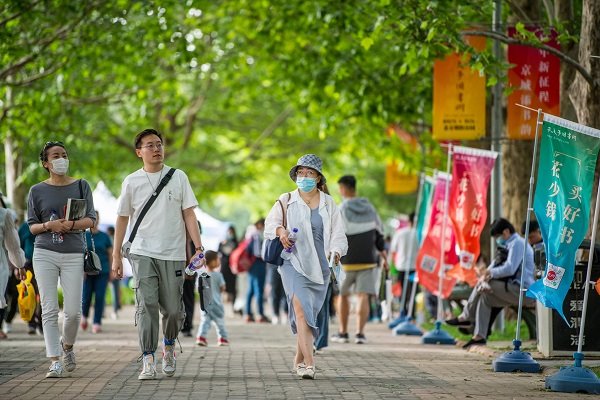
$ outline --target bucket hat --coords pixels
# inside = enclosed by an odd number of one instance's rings
[[[317,156],[313,154],[306,154],[299,158],[296,165],[291,168],[289,174],[290,178],[294,181],[296,181],[297,169],[300,167],[307,167],[316,170],[321,176],[321,181],[324,185],[326,183],[326,179],[322,172],[322,160]]]

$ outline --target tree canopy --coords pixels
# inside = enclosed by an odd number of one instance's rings
[[[416,197],[384,195],[384,173],[386,161],[397,160],[405,170],[414,172],[427,168],[444,168],[444,154],[430,136],[433,61],[453,51],[472,54],[471,65],[488,73],[488,84],[504,78],[506,65],[486,52],[473,53],[460,32],[468,28],[490,30],[493,3],[487,0],[422,1],[418,0],[341,1],[255,0],[217,1],[113,1],[7,0],[0,10],[0,137],[6,143],[4,161],[16,168],[14,179],[22,194],[14,199],[22,202],[27,188],[46,176],[36,156],[46,140],[63,140],[71,154],[73,175],[84,177],[93,184],[102,179],[117,196],[124,176],[141,166],[133,151],[133,136],[144,128],[155,127],[165,134],[167,163],[186,171],[202,206],[231,221],[266,214],[279,193],[295,188],[286,173],[300,155],[312,152],[322,157],[333,195],[337,193],[334,182],[343,174],[352,173],[358,176],[360,194],[371,198],[385,216],[412,211]],[[420,140],[421,150],[385,133],[387,125],[398,124]],[[572,29],[562,26],[563,40],[572,40]]]

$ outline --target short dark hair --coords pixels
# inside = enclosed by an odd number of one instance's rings
[[[410,213],[408,217],[409,218],[409,222],[412,224],[410,225],[414,224],[415,217],[415,213],[414,211]]]
[[[217,252],[211,250],[207,250],[205,253],[205,259],[207,264],[213,262],[213,261],[218,259],[219,256]]]
[[[158,136],[162,144],[163,140],[161,133],[154,129],[150,128],[147,129],[145,129],[136,135],[134,143],[135,144],[135,148],[138,149],[141,147],[141,142],[143,138],[149,135],[154,135]]]
[[[40,152],[39,157],[40,161],[45,162],[43,161],[48,161],[48,156],[47,152],[49,148],[57,146],[61,147],[66,150],[66,149],[63,143],[59,141],[49,141],[44,144],[44,145],[41,151]]]
[[[530,220],[529,227],[529,233],[534,232],[540,229],[538,221],[534,220]],[[521,229],[521,234],[525,235],[526,222],[527,221],[523,222]]]
[[[495,220],[494,220],[491,225],[490,234],[492,236],[500,235],[505,229],[509,229],[509,230],[511,234],[515,233],[515,229],[514,227],[507,219],[503,218],[499,218]]]
[[[357,184],[355,176],[351,175],[345,175],[340,178],[339,179],[337,183],[346,187],[353,190],[356,190],[356,184]]]

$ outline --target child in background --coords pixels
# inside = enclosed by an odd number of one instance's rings
[[[227,346],[229,343],[227,339],[227,334],[224,322],[224,306],[221,299],[221,293],[225,291],[225,281],[222,273],[217,270],[221,267],[218,253],[214,251],[209,250],[205,252],[206,265],[209,271],[210,281],[212,293],[212,303],[205,305],[206,311],[202,312],[200,324],[196,340],[197,345],[202,346],[207,346],[208,344],[206,337],[212,322],[216,325],[218,337],[218,346]]]

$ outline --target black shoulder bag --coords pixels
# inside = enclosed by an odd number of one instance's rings
[[[137,231],[141,222],[151,206],[154,202],[159,194],[162,190],[167,184],[175,172],[176,168],[171,168],[165,176],[161,181],[159,185],[148,200],[144,206],[130,234],[128,241],[123,244],[121,248],[121,252],[122,256],[128,259],[132,264],[130,257],[130,249],[133,241],[137,233]]]
[[[281,258],[281,253],[284,249],[283,245],[279,239],[279,237],[274,238],[276,239],[271,240],[267,239],[264,243],[263,252],[263,258],[265,262],[278,266],[282,265],[284,261],[282,257]],[[287,222],[286,213],[288,204],[291,197],[291,193],[288,193],[286,207],[284,208],[281,198],[277,200],[282,210],[283,217],[282,226],[287,230]]]
[[[90,250],[87,245],[87,241],[86,234],[87,228],[82,233],[83,240],[84,244],[84,264],[83,262],[84,272],[88,275],[98,275],[102,271],[102,267],[101,262],[97,254],[95,249],[95,245],[92,232],[90,230],[90,236],[92,245],[92,249]],[[79,187],[80,194],[80,198],[83,199],[82,180],[80,179],[78,183]]]

